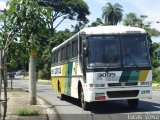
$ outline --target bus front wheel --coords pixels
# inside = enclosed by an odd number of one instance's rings
[[[138,106],[139,100],[140,99],[128,99],[128,103],[129,107],[134,108],[136,108]]]
[[[80,97],[81,105],[84,110],[88,110],[89,108],[89,103],[84,100],[84,93],[82,88],[81,87],[81,92]]]

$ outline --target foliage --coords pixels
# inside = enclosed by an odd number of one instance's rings
[[[102,18],[105,20],[105,24],[110,25],[117,25],[119,21],[120,22],[122,20],[123,14],[123,8],[120,4],[116,3],[112,5],[109,1],[108,4],[107,2],[103,8]]]
[[[126,14],[126,18],[123,20],[123,24],[127,26],[137,26],[137,28],[139,24],[137,15],[135,14],[137,13],[128,13],[130,14]]]
[[[73,32],[75,33],[79,32],[79,31],[85,27],[86,27],[86,24],[82,23],[83,22],[78,22],[74,27],[72,24]]]
[[[146,21],[146,18],[149,16],[143,15],[137,16],[136,13],[131,12],[131,13],[126,14],[126,16],[124,20],[123,19],[123,24],[127,26],[130,26],[144,28],[146,30],[150,37],[155,36],[159,36],[160,35],[160,31],[157,30],[153,28],[150,28],[150,24],[152,24],[148,21]]]
[[[160,43],[154,43],[152,44],[153,50],[152,62],[153,70],[153,79],[154,81],[158,81],[158,76],[160,72],[159,65],[160,67],[160,57],[157,56],[157,51],[160,50]],[[159,80],[159,82],[160,82],[160,81]]]
[[[18,37],[18,41],[17,38],[13,43],[9,50],[9,60],[8,58],[9,64],[11,69],[24,69],[24,67],[27,71],[28,58],[29,54],[31,48],[36,50],[37,52],[37,65],[38,71],[40,70],[44,73],[46,78],[50,78],[50,70],[51,54],[51,50],[54,46],[59,44],[71,36],[70,31],[65,30],[65,32],[59,31],[61,32],[56,32],[55,30],[61,23],[64,19],[76,20],[84,24],[89,20],[86,17],[86,15],[89,15],[89,9],[86,3],[82,0],[71,0],[67,1],[63,0],[61,5],[55,4],[45,7],[44,6],[40,6],[37,2],[30,0],[11,0],[8,2],[9,8],[7,17],[10,19],[6,21],[8,21],[14,25],[16,29],[16,37]],[[30,42],[31,39],[34,39],[34,45],[31,45]],[[62,21],[56,25],[57,21],[58,20]],[[9,28],[13,29],[10,25]],[[54,33],[56,33],[55,36],[54,35],[53,37]]]
[[[20,109],[17,111],[17,113],[18,115],[23,116],[34,116],[39,115],[39,111],[35,109],[31,109],[24,107]]]
[[[65,31],[59,31],[53,36],[55,37],[52,37],[48,40],[52,41],[51,44],[52,48],[58,45],[66,40],[72,36],[74,34],[68,29],[63,30]]]
[[[48,13],[49,15],[50,13],[51,17],[48,17],[46,22],[47,24],[48,29],[49,29],[51,37],[53,34],[54,36],[55,30],[65,19],[67,19],[77,21],[83,24],[85,24],[89,21],[88,20],[86,16],[90,14],[88,5],[87,5],[85,1],[81,0],[60,0],[59,4],[54,4],[54,2],[51,2],[46,5],[44,1],[43,3],[41,0],[40,4],[44,6],[50,6],[50,10],[49,8]]]
[[[88,27],[93,27],[101,25],[103,25],[103,23],[101,19],[100,18],[96,18],[96,21],[92,22],[90,26]]]
[[[146,22],[146,18],[149,16],[143,15],[137,16],[136,13],[131,12],[131,13],[126,14],[126,16],[124,20],[123,19],[123,24],[127,26],[131,26],[135,27],[146,28],[150,27],[150,25],[151,23],[147,21]]]
[[[38,67],[37,65],[38,73],[38,78],[45,79],[50,79],[50,71],[51,55],[51,49],[56,46],[63,42],[69,38],[73,35],[73,33],[67,29],[63,31],[56,32],[54,36],[49,39],[48,41],[52,41],[49,43],[49,47],[48,44],[44,45],[40,45],[37,56],[38,56],[37,59],[37,63]]]
[[[8,17],[11,18],[8,20],[17,27],[17,33],[20,38],[21,38],[19,42],[27,43],[25,42],[27,42],[34,37],[36,37],[33,39],[37,39],[43,35],[42,32],[43,34],[44,29],[46,29],[45,19],[46,19],[45,15],[47,14],[47,10],[42,7],[37,4],[39,3],[34,2],[31,0],[11,0],[8,2],[9,8],[8,13],[9,13]],[[37,43],[37,41],[34,41],[34,46],[30,46],[30,47],[35,48],[35,46]]]
[[[8,69],[10,71],[14,71],[23,69],[28,70],[28,65],[29,61],[28,63],[29,54],[25,54],[28,53],[28,50],[25,44],[20,43],[16,42],[14,42],[13,41],[12,46],[9,46],[8,57],[9,55],[8,60],[8,66],[9,64]]]
[[[160,57],[157,56],[157,51],[160,50],[160,44],[158,43],[153,43],[152,48],[153,46],[153,55],[152,59],[153,67],[156,68],[160,65]]]
[[[149,35],[149,36],[153,36],[151,37],[155,36],[158,37],[156,36],[160,36],[160,31],[159,31],[154,28],[147,28],[145,29]]]

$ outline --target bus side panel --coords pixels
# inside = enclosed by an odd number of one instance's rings
[[[71,84],[72,80],[71,75],[72,77],[72,71],[73,63],[68,63],[70,64],[66,64],[65,75],[66,76],[64,82],[65,80],[64,85],[64,94],[70,96],[71,96]]]
[[[80,67],[80,63],[79,65],[78,61],[74,61],[76,62],[73,62],[72,75],[71,89],[71,96],[75,98],[78,98],[78,83],[80,80],[81,84],[83,82],[81,82],[83,77],[82,76],[81,68]]]
[[[52,79],[52,86],[53,90],[58,92],[58,79],[57,78],[52,76],[51,81]]]

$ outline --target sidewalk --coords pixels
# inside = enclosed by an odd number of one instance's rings
[[[29,93],[21,90],[19,89],[15,89],[11,91],[12,90],[8,89],[8,102],[7,115],[6,120],[47,120],[47,115],[45,110],[43,106],[40,102],[38,98],[37,100],[37,105],[29,105]],[[37,111],[38,113],[38,115],[32,116],[22,116],[18,115],[18,111],[21,109],[25,109],[25,108],[30,111],[33,110]],[[3,96],[3,93],[2,94]]]

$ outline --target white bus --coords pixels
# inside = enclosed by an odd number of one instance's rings
[[[140,28],[123,26],[100,26],[98,27],[92,27],[83,29],[79,32],[61,44],[56,47],[52,49],[52,64],[51,69],[52,85],[53,89],[59,93],[62,100],[65,95],[80,99],[81,103],[83,109],[88,109],[89,105],[93,102],[97,101],[118,100],[127,100],[130,107],[137,107],[140,98],[152,98],[152,73],[149,53],[147,39],[146,31]]]

